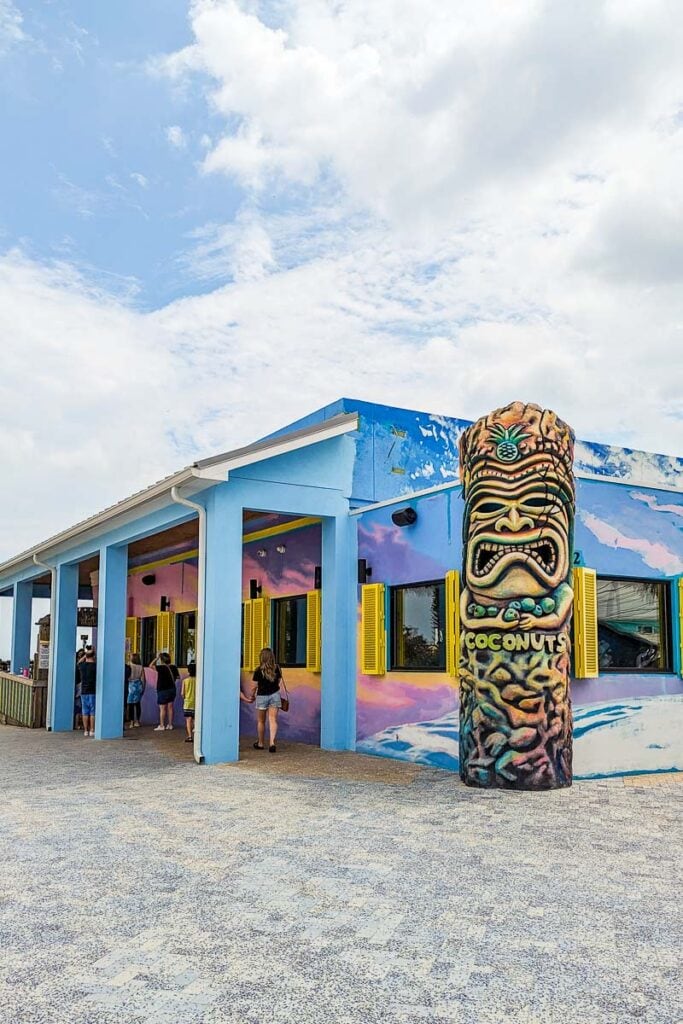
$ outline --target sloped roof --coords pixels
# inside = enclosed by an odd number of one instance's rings
[[[23,563],[33,563],[33,556],[45,557],[51,550],[141,506],[164,497],[175,487],[191,484],[191,492],[196,493],[225,479],[231,470],[277,456],[356,429],[358,418],[355,413],[339,415],[320,423],[298,429],[205,459],[199,460],[85,519],[14,556],[0,565],[0,578],[21,569]]]

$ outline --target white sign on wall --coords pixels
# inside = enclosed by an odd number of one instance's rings
[[[38,655],[38,670],[47,670],[49,667],[49,656],[50,646],[49,642],[44,641],[40,641]]]

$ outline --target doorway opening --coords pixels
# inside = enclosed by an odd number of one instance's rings
[[[280,687],[280,697],[289,697],[289,711],[278,711],[277,743],[295,742],[320,746],[321,687],[322,683],[320,656],[321,629],[322,523],[316,518],[246,510],[244,516],[242,592],[242,647],[241,690],[244,698],[251,700],[256,688],[253,678],[262,648],[271,648],[285,683]],[[250,748],[257,735],[257,710],[254,704],[243,701],[240,706],[240,737],[245,748]]]

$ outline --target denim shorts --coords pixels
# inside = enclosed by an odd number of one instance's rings
[[[96,694],[81,694],[81,713],[85,716],[91,716],[95,715],[96,701]]]
[[[281,699],[279,691],[269,695],[256,695],[256,708],[259,710],[265,710],[270,707],[281,708]]]

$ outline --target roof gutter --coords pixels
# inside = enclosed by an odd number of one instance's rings
[[[56,567],[43,562],[33,553],[33,561],[36,566],[49,570],[51,575],[50,594],[50,636],[48,658],[48,670],[46,704],[46,731],[52,731],[53,713],[53,697],[54,653],[56,642],[56,576],[57,572]]]
[[[194,743],[193,752],[195,761],[199,764],[205,763],[202,744],[203,669],[204,655],[205,595],[206,543],[206,510],[203,505],[192,501],[180,495],[178,486],[171,486],[170,496],[174,502],[189,508],[197,513],[199,522],[198,557],[198,566],[197,631],[198,641],[196,651],[196,694]]]

